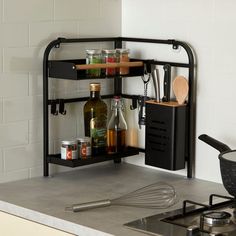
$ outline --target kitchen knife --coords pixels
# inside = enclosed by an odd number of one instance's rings
[[[157,68],[153,68],[152,73],[153,82],[154,86],[155,94],[155,100],[156,102],[160,102],[160,85],[159,72]]]
[[[170,84],[171,80],[170,82],[171,78],[171,66],[169,64],[165,64],[167,65],[164,65],[163,70],[164,68],[164,86],[163,84],[164,91],[164,95],[162,99],[163,102],[167,102],[170,101]]]

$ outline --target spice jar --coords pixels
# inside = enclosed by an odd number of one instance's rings
[[[116,63],[117,61],[117,57],[116,50],[112,49],[106,49],[108,50],[104,50],[102,51],[103,59],[104,63]],[[105,71],[105,75],[107,76],[111,76],[116,74],[116,68],[106,68]]]
[[[78,157],[77,141],[73,140],[71,141],[62,141],[61,144],[61,159],[67,160],[71,160],[79,158]]]
[[[99,49],[89,49],[87,50],[86,51],[86,64],[97,64],[102,63],[101,50]],[[99,77],[101,74],[101,69],[99,68],[95,68],[97,69],[89,69],[86,71],[88,76],[91,77]]]
[[[122,63],[123,62],[129,62],[129,49],[124,49],[120,48],[122,49],[116,49],[117,56],[118,58],[118,62]],[[120,75],[124,75],[129,74],[129,67],[120,67],[119,69],[119,73]]]
[[[87,157],[91,156],[91,144],[90,137],[86,137],[82,138],[77,138],[78,144],[78,157],[82,159],[86,159]]]

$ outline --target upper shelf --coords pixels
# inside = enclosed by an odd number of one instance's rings
[[[94,77],[88,76],[86,74],[86,69],[82,68],[85,66],[86,68],[86,60],[84,59],[76,59],[74,60],[52,60],[48,61],[48,69],[49,77],[61,79],[68,79],[75,80],[90,79]],[[127,77],[138,76],[143,75],[144,71],[144,67],[142,61],[143,60],[131,59],[130,58],[130,62],[140,62],[141,63],[134,63],[132,66],[132,63],[129,70],[129,74],[125,75],[115,75],[118,76]],[[101,75],[99,78],[114,77],[114,75],[112,76]],[[117,62],[117,64],[115,67],[119,66]],[[102,67],[106,67],[105,63],[104,66]]]

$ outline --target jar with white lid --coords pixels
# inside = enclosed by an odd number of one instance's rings
[[[91,156],[91,138],[89,137],[84,137],[82,138],[77,138],[78,144],[78,157],[82,159],[85,159]]]
[[[76,140],[69,140],[67,141],[62,141],[61,144],[61,159],[68,160],[78,159],[78,155],[77,142]]]
[[[130,50],[128,49],[121,48],[117,48],[116,51],[118,59],[118,62],[122,63],[123,62],[128,62],[130,61],[129,56],[129,54]],[[124,75],[129,74],[129,67],[120,67],[119,69],[119,73],[120,75]]]
[[[102,50],[102,52],[103,62],[107,64],[114,63],[118,62],[117,61],[117,57],[116,50],[114,49],[106,49]],[[105,71],[105,75],[107,76],[111,76],[116,74],[116,68],[106,68]]]
[[[86,64],[98,64],[102,63],[102,61],[101,50],[99,49],[90,49],[86,50]],[[101,70],[100,68],[97,68],[93,69],[88,69],[86,72],[89,77],[99,77],[101,74]]]

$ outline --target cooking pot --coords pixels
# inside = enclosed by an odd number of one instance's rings
[[[231,148],[225,144],[205,134],[201,134],[198,138],[202,141],[206,143],[216,149],[220,152],[219,156],[220,164],[221,175],[224,187],[228,192],[232,196],[236,197],[236,150],[231,150]]]

